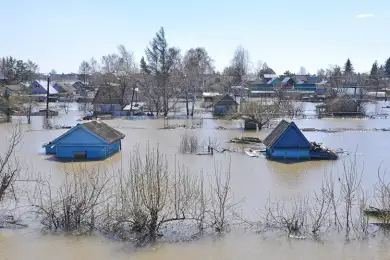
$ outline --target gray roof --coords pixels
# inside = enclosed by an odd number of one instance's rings
[[[219,96],[216,100],[215,100],[213,104],[214,106],[217,105],[228,105],[233,104],[238,105],[237,101],[228,94],[227,94]]]
[[[278,140],[282,135],[288,128],[293,122],[290,123],[284,120],[283,120],[279,122],[279,123],[273,131],[263,140],[263,144],[268,148],[272,147]]]
[[[117,130],[110,126],[105,123],[97,121],[93,121],[82,124],[82,126],[91,132],[105,140],[110,143],[113,143],[125,137],[125,135]]]

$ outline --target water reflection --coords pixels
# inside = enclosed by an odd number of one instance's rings
[[[134,146],[139,145],[141,152],[146,150],[145,145],[148,141],[153,146],[158,145],[171,162],[176,157],[180,164],[186,164],[194,174],[202,170],[206,173],[212,173],[215,161],[226,161],[230,156],[232,164],[231,186],[235,198],[244,200],[242,211],[246,216],[256,218],[255,209],[262,208],[270,193],[279,197],[291,197],[297,194],[308,193],[320,188],[325,170],[332,170],[335,174],[343,167],[343,160],[331,161],[305,162],[289,164],[270,161],[263,158],[252,158],[241,152],[211,156],[183,155],[178,153],[181,135],[188,131],[199,136],[201,143],[209,139],[216,139],[221,147],[228,148],[242,149],[251,145],[240,145],[226,143],[232,138],[246,136],[254,136],[263,139],[270,130],[266,129],[260,132],[244,132],[236,127],[240,123],[204,119],[201,129],[185,130],[181,129],[169,130],[157,130],[165,125],[163,120],[133,120],[114,119],[105,122],[121,130],[125,135],[122,151],[103,161],[87,162],[58,162],[43,154],[42,144],[56,138],[67,130],[42,130],[42,117],[33,117],[31,125],[23,124],[23,144],[17,155],[32,173],[51,174],[53,182],[61,181],[65,171],[102,167],[112,171],[126,168]],[[0,259],[53,259],[53,255],[58,259],[172,259],[284,259],[358,259],[389,259],[389,240],[376,240],[368,244],[352,243],[345,246],[341,243],[329,243],[321,245],[305,241],[293,241],[289,243],[284,239],[262,240],[257,236],[239,233],[232,234],[219,241],[214,241],[206,239],[188,244],[163,245],[156,248],[137,251],[127,244],[114,243],[101,237],[81,238],[62,236],[43,236],[35,230],[24,233],[20,231],[0,230]],[[371,188],[376,181],[377,168],[381,163],[383,169],[390,168],[388,156],[390,132],[351,132],[329,133],[305,132],[306,137],[311,141],[321,142],[332,149],[341,148],[349,151],[350,155],[343,157],[348,160],[358,152],[357,160],[360,168],[364,164],[362,183],[368,194],[372,194]],[[312,128],[352,128],[356,129],[375,128],[385,128],[390,126],[390,119],[300,119],[295,121],[299,127]],[[67,125],[76,125],[81,115],[77,110],[52,120],[54,124]],[[0,131],[4,136],[10,128],[8,124],[1,124]],[[6,141],[3,137],[0,141],[0,151],[6,148]],[[185,124],[186,120],[170,120],[170,124]],[[216,130],[216,126],[225,126],[228,130]]]

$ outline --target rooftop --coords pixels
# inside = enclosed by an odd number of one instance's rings
[[[274,145],[282,135],[288,128],[293,122],[290,123],[284,120],[283,120],[279,122],[279,123],[276,127],[263,141],[264,145],[268,148]]]
[[[91,132],[105,140],[110,143],[113,143],[125,137],[125,135],[114,128],[105,123],[99,120],[97,121],[92,121],[85,123],[82,124],[82,126]]]
[[[40,86],[46,90],[47,90],[47,81],[45,80],[36,80],[36,81]],[[54,87],[53,89],[53,84],[52,82],[49,86],[49,94],[58,94],[58,92]]]

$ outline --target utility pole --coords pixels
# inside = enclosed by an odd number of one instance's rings
[[[46,118],[49,118],[49,92],[50,78],[50,74],[47,79],[47,84],[46,99]]]

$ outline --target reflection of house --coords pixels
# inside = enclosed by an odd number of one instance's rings
[[[57,158],[74,159],[104,159],[121,150],[121,141],[125,136],[124,134],[104,123],[100,121],[93,121],[82,124],[79,124],[51,142],[42,146],[46,149],[46,154],[55,154]]]
[[[236,112],[238,107],[238,104],[230,95],[226,94],[222,96],[221,96],[213,102],[213,114],[216,116],[223,116],[229,113],[230,112]]]
[[[310,143],[303,134],[298,128],[294,122],[289,122],[282,120],[272,132],[265,138],[263,142],[266,147],[266,156],[271,159],[285,159],[296,160],[319,159],[336,159],[338,156],[331,151],[315,143]]]

